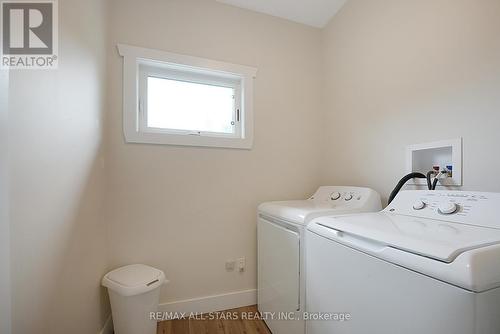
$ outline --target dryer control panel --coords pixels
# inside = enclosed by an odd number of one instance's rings
[[[351,202],[362,201],[367,198],[373,195],[374,191],[368,188],[345,186],[322,186],[308,199],[318,202],[328,202],[342,204],[342,203]]]
[[[388,213],[440,220],[471,225],[500,229],[500,221],[499,217],[500,203],[500,193],[457,191],[450,191],[442,190],[438,191],[418,190],[400,191],[393,201],[384,211]]]
[[[364,212],[379,212],[382,208],[380,195],[375,191],[368,188],[344,186],[320,186],[312,196],[305,200],[278,201],[262,203],[258,208],[259,214],[274,217],[301,224],[307,223],[310,219],[324,215],[337,215]]]

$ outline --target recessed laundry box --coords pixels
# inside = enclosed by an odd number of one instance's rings
[[[102,281],[102,285],[108,288],[111,304],[114,329],[114,334],[156,334],[157,326],[156,320],[150,318],[150,312],[156,312],[159,304],[160,289],[162,285],[167,282],[164,274],[161,270],[142,264],[133,264],[116,269],[106,274]]]

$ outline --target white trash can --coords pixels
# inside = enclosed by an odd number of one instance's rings
[[[114,330],[114,334],[155,334],[157,330],[157,322],[149,316],[151,312],[157,312],[160,294],[161,285],[167,282],[162,271],[149,266],[138,264],[134,264],[116,269],[106,274],[102,280],[102,285],[108,288],[111,305]]]

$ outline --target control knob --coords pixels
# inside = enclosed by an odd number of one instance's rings
[[[425,205],[426,204],[422,201],[420,200],[416,202],[413,205],[413,209],[416,210],[420,210],[424,209]]]
[[[338,192],[333,192],[331,195],[331,200],[338,200],[341,196],[342,195]]]
[[[458,208],[457,204],[453,203],[442,203],[438,208],[438,212],[445,215],[449,215],[455,213],[458,209]]]

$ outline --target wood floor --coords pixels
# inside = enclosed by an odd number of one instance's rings
[[[197,318],[172,320],[159,322],[157,333],[160,334],[272,334],[263,321],[255,317],[258,311],[256,306],[250,306],[241,308],[213,313],[204,315]]]

